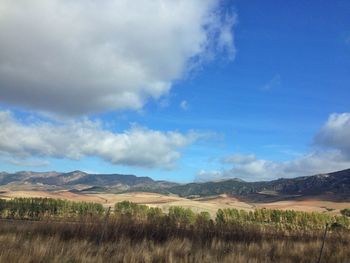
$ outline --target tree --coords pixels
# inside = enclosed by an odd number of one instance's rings
[[[194,212],[190,209],[177,206],[173,206],[169,208],[168,216],[169,216],[171,222],[177,224],[175,225],[180,225],[184,226],[193,224],[195,221],[195,216]]]
[[[116,203],[115,206],[115,213],[121,215],[125,215],[133,218],[134,219],[143,220],[147,218],[149,209],[148,207],[144,205],[140,205],[132,202],[126,201],[121,201],[123,202]]]

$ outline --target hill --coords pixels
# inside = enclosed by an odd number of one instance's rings
[[[122,192],[129,191],[142,188],[149,191],[166,188],[177,185],[178,184],[164,181],[156,181],[148,177],[138,177],[134,175],[116,174],[91,174],[80,171],[74,171],[66,173],[50,172],[36,172],[22,171],[15,173],[0,173],[0,185],[8,189],[23,190],[21,189],[30,190],[61,190],[84,191]]]
[[[309,196],[316,195],[333,194],[341,196],[350,196],[350,169],[326,174],[321,174],[310,176],[306,176],[294,178],[283,178],[271,181],[251,182],[247,182],[235,179],[217,182],[195,183],[174,186],[167,189],[170,192],[184,197],[193,196],[208,196],[222,194],[226,194],[244,196],[251,196],[259,194],[261,198],[265,197],[276,198],[282,196]]]
[[[278,200],[290,197],[328,195],[332,194],[341,198],[349,198],[350,194],[350,169],[331,173],[293,178],[283,178],[270,181],[252,182],[248,182],[238,179],[232,179],[223,181],[215,182],[180,184],[164,181],[157,181],[147,177],[138,177],[134,175],[112,174],[91,174],[80,171],[74,171],[66,173],[50,172],[31,172],[25,171],[14,173],[0,173],[0,185],[2,189],[15,190],[69,190],[75,192],[105,192],[110,193],[133,192],[153,192],[167,194],[174,194],[188,198],[194,198],[227,194],[231,196],[239,196],[243,198],[252,198],[256,201],[273,200]]]

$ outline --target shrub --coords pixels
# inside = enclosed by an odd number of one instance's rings
[[[170,207],[169,210],[168,215],[171,223],[184,226],[193,224],[195,221],[195,216],[194,212],[190,209],[176,206],[172,206],[174,207]]]
[[[144,205],[140,205],[132,202],[126,201],[121,201],[123,202],[116,203],[115,206],[115,213],[121,215],[125,215],[133,218],[138,220],[147,218],[148,214],[149,207]]]
[[[343,216],[345,216],[350,217],[350,208],[346,208],[340,211]]]

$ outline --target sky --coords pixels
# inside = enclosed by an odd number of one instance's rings
[[[138,1],[116,0],[74,0],[31,1],[1,0],[0,5],[0,171],[12,172],[24,170],[66,172],[79,169],[90,173],[113,173],[132,174],[183,183],[238,178],[249,181],[258,181],[323,173],[350,168],[350,2],[346,0],[324,1],[230,0],[142,0]]]

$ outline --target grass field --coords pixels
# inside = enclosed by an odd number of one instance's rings
[[[28,192],[22,191],[20,196],[33,197],[34,193],[42,197],[56,197],[56,199],[48,198],[13,198],[15,192],[1,193],[7,200],[0,199],[0,262],[64,262],[68,263],[89,262],[202,262],[235,262],[239,263],[248,262],[279,262],[283,263],[302,262],[317,262],[324,240],[325,245],[322,254],[322,262],[332,263],[347,262],[350,257],[350,219],[345,216],[330,215],[323,213],[314,213],[265,209],[256,209],[249,213],[245,210],[232,209],[235,204],[242,209],[242,202],[226,195],[196,200],[189,200],[177,197],[144,193],[137,193],[118,195],[106,195],[94,194],[83,195],[67,192]],[[205,213],[196,213],[192,209],[215,211],[217,215]],[[75,202],[79,199],[84,201],[96,199],[101,203],[71,202],[72,197]],[[103,208],[102,203],[107,206],[113,203],[113,210]],[[133,199],[134,203],[122,200]],[[229,205],[230,209],[224,208]]]
[[[0,198],[7,199],[17,197],[43,197],[64,199],[74,201],[81,201],[101,203],[106,207],[113,207],[115,203],[123,201],[128,201],[140,204],[144,204],[153,207],[159,207],[166,211],[171,206],[180,206],[185,208],[189,208],[196,212],[207,211],[213,216],[219,208],[233,208],[246,210],[248,211],[257,208],[262,208],[303,211],[312,211],[333,214],[338,214],[341,209],[350,208],[350,202],[331,200],[331,198],[322,196],[279,201],[273,202],[254,202],[244,201],[237,198],[224,195],[203,198],[191,199],[183,198],[173,195],[165,195],[154,193],[149,193],[141,192],[117,194],[101,193],[87,193],[83,194],[66,191],[8,191],[4,190],[0,192]]]
[[[94,263],[113,262],[142,263],[162,262],[177,263],[188,263],[192,262],[209,263],[221,262],[222,263],[268,263],[272,262],[289,263],[303,263],[316,262],[321,244],[320,239],[311,243],[304,241],[283,241],[279,240],[267,242],[252,242],[248,243],[234,242],[227,242],[220,240],[215,240],[211,244],[204,246],[199,246],[187,239],[172,239],[161,243],[147,240],[141,241],[135,241],[128,238],[124,238],[114,242],[105,242],[98,246],[93,242],[82,239],[63,240],[56,235],[50,236],[39,236],[27,237],[22,234],[8,234],[0,235],[0,248],[4,251],[0,255],[0,262],[6,263],[11,262],[15,262],[30,263],[34,262],[77,263]],[[347,262],[346,259],[349,255],[346,245],[338,244],[327,246],[326,245],[322,262],[332,263]],[[20,253],[14,253],[14,251],[20,251]]]
[[[0,226],[0,262],[21,262],[25,263],[40,262],[63,262],[67,263],[104,262],[125,262],[129,263],[174,262],[227,263],[231,262],[242,263],[268,263],[277,262],[286,263],[317,262],[322,244],[323,230],[297,230],[289,231],[278,229],[272,226],[262,226],[258,224],[228,223],[223,224],[197,221],[193,224],[174,224],[166,218],[153,220],[137,219],[132,216],[120,216],[112,215],[108,217],[81,217],[76,221],[67,221],[63,218],[59,221],[46,220],[42,221],[2,219]],[[350,257],[350,238],[348,230],[344,229],[340,231],[335,230],[328,233],[322,255],[322,262],[332,263],[347,262]]]

